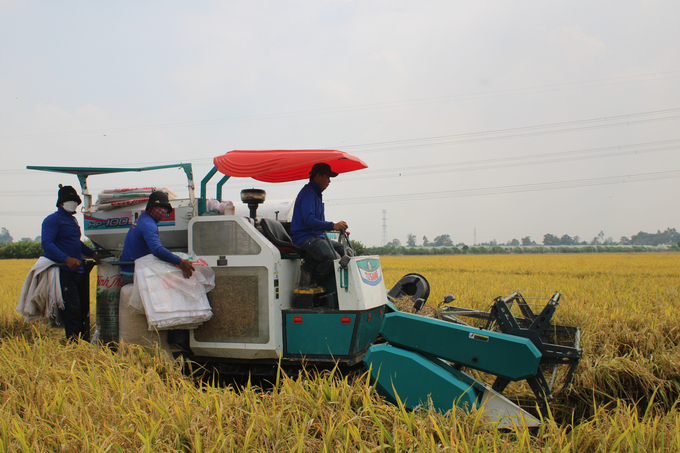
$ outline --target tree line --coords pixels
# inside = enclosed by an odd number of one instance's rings
[[[22,238],[19,242],[14,242],[10,232],[3,226],[0,231],[0,259],[14,259],[37,258],[43,255],[43,250],[41,244],[40,235],[34,239],[28,238]]]
[[[607,237],[603,231],[589,241],[584,240],[577,236],[545,234],[540,244],[533,240],[528,236],[521,239],[513,239],[504,243],[499,243],[495,240],[471,246],[461,243],[455,244],[448,234],[437,236],[433,241],[429,241],[427,236],[423,236],[421,245],[417,244],[417,237],[411,233],[407,234],[405,246],[399,239],[394,239],[381,247],[366,247],[361,244],[360,248],[371,254],[398,254],[411,255],[434,254],[467,254],[490,253],[550,253],[559,252],[568,253],[649,251],[651,247],[666,245],[668,250],[680,250],[680,233],[674,228],[669,228],[664,231],[659,230],[655,233],[640,232],[630,237],[621,237],[617,242],[611,237]]]
[[[667,245],[668,250],[680,250],[680,233],[674,228],[668,228],[663,232],[659,230],[655,233],[640,232],[630,237],[622,237],[616,242],[602,231],[590,241],[582,240],[577,236],[545,234],[540,245],[527,236],[521,239],[513,239],[504,244],[499,244],[496,240],[471,246],[461,243],[454,244],[449,234],[445,234],[435,237],[433,241],[429,241],[426,235],[422,237],[422,245],[418,245],[416,235],[408,233],[405,246],[396,238],[383,247],[368,247],[358,241],[350,241],[357,254],[385,255],[389,254],[414,255],[513,253],[569,253],[649,251],[652,246]],[[44,254],[39,236],[34,239],[24,238],[15,243],[7,228],[0,229],[0,259],[38,258]]]
[[[443,247],[397,247],[389,246],[375,247],[357,246],[353,244],[353,248],[357,254],[382,255],[466,255],[489,254],[532,254],[555,253],[620,253],[643,252],[659,252],[658,246],[643,246],[639,245],[631,246],[611,245],[545,246],[541,245],[531,246],[481,246]],[[680,247],[676,243],[666,247],[666,251],[680,251]]]
[[[663,232],[659,230],[655,233],[640,232],[630,237],[621,237],[617,242],[611,237],[605,237],[604,230],[589,241],[583,240],[577,235],[572,237],[566,234],[559,236],[548,233],[544,235],[542,243],[538,244],[528,236],[521,239],[513,239],[505,243],[499,243],[495,240],[475,245],[487,247],[500,246],[536,246],[540,245],[549,246],[592,245],[631,245],[654,246],[665,244],[669,245],[680,243],[680,233],[674,228],[668,228]],[[454,244],[450,236],[446,234],[435,237],[433,241],[429,241],[427,236],[423,236],[422,243],[418,246],[416,235],[408,233],[404,247],[461,247],[467,245],[463,243]],[[401,241],[395,238],[384,246],[386,247],[402,247]]]
[[[0,244],[0,259],[14,259],[37,258],[43,255],[43,250],[39,241],[38,242],[31,240],[23,240],[18,242],[8,242]]]

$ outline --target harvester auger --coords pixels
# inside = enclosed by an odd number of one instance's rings
[[[539,314],[535,314],[523,296],[518,291],[508,296],[495,298],[489,311],[481,311],[447,305],[442,308],[442,318],[450,322],[466,324],[460,317],[466,317],[487,320],[484,330],[496,330],[500,332],[529,339],[541,353],[540,366],[535,375],[526,379],[536,398],[536,403],[543,415],[547,415],[547,406],[557,392],[553,391],[559,366],[564,365],[568,367],[562,382],[561,391],[569,385],[582,355],[580,347],[580,329],[576,327],[559,325],[551,323],[561,297],[559,291],[554,294]],[[511,381],[502,377],[496,377],[491,388],[500,394],[504,391]],[[544,375],[545,365],[552,366],[552,375],[549,382]],[[510,309],[514,304],[523,316],[517,318]],[[567,344],[555,344],[559,342]]]

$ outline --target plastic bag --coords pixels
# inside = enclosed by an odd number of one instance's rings
[[[212,199],[208,200],[206,206],[208,212],[214,210],[220,215],[233,215],[235,211],[234,205],[232,201],[225,201],[221,202],[216,199],[212,198]]]
[[[161,330],[168,329],[193,328],[208,320],[213,316],[206,294],[215,287],[215,277],[214,272],[205,261],[198,259],[195,255],[191,256],[181,253],[175,253],[182,258],[193,260],[195,271],[190,279],[185,279],[181,270],[177,267],[161,260],[150,254],[135,260],[135,288],[134,292],[138,292],[141,306],[146,314],[149,330],[157,329]],[[137,296],[133,294],[130,305],[134,308],[139,308]]]
[[[167,331],[148,330],[147,325],[147,320],[144,314],[137,311],[133,310],[128,301],[133,292],[133,285],[127,285],[121,289],[119,312],[119,341],[120,347],[119,352],[125,352],[127,349],[126,345],[130,344],[142,346],[149,353],[154,353],[160,350],[167,358],[172,358],[172,351],[167,341]]]

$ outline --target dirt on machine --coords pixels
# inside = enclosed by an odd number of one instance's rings
[[[119,332],[126,327],[129,299],[121,298],[119,259],[128,229],[144,210],[149,193],[163,188],[145,186],[142,172],[175,168],[184,169],[189,195],[182,198],[171,192],[172,213],[158,225],[162,244],[172,251],[197,258],[214,273],[214,287],[206,294],[213,315],[206,322],[163,333],[161,340],[170,336],[174,353],[197,363],[215,365],[231,372],[250,375],[275,373],[278,368],[323,365],[366,369],[380,395],[411,410],[423,408],[447,412],[455,409],[480,410],[502,425],[538,426],[558,388],[569,384],[581,357],[579,328],[557,324],[553,319],[562,295],[555,293],[536,312],[520,293],[495,298],[489,312],[457,307],[455,297],[449,296],[437,304],[437,315],[424,315],[430,287],[425,276],[410,272],[387,290],[379,255],[355,255],[345,234],[330,231],[326,236],[344,244],[347,254],[334,260],[334,274],[315,286],[306,281],[300,267],[305,263],[305,252],[290,240],[290,224],[294,211],[294,200],[271,199],[262,189],[247,189],[240,192],[240,202],[222,200],[222,188],[231,176],[271,183],[308,180],[311,167],[318,162],[328,163],[337,174],[368,168],[366,164],[355,156],[337,150],[282,150],[254,151],[234,150],[213,159],[214,168],[202,179],[197,197],[191,163],[137,168],[37,167],[27,168],[77,175],[83,194],[84,233],[103,254],[112,257],[99,269],[96,307],[98,341],[116,346],[121,342]],[[88,176],[138,171],[140,183],[134,188],[104,190],[95,203],[87,185]],[[528,388],[532,398],[526,407],[506,396],[513,382]],[[219,172],[215,197],[207,197],[207,184]]]

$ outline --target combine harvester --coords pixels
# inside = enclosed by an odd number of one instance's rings
[[[387,293],[379,256],[348,256],[335,260],[335,275],[323,284],[324,292],[300,286],[300,268],[305,253],[291,242],[287,229],[292,217],[293,201],[267,201],[263,189],[241,190],[241,199],[248,207],[248,215],[218,215],[208,210],[207,184],[218,171],[225,175],[217,184],[216,200],[221,201],[223,184],[231,177],[249,177],[262,182],[284,182],[308,179],[312,164],[326,161],[338,174],[368,167],[361,160],[344,152],[329,150],[281,151],[231,151],[214,159],[214,167],[202,181],[200,197],[196,199],[191,164],[136,168],[95,168],[27,167],[31,169],[76,174],[82,187],[85,235],[104,251],[119,258],[128,228],[144,209],[145,201],[99,209],[87,187],[87,176],[123,172],[136,172],[181,167],[188,178],[189,198],[172,200],[173,214],[158,226],[163,244],[170,249],[197,255],[214,269],[216,286],[208,295],[214,317],[188,333],[188,343],[181,353],[194,362],[215,364],[230,372],[251,374],[276,372],[277,367],[327,366],[354,367],[364,364],[378,392],[392,402],[400,401],[409,409],[433,407],[445,413],[455,407],[484,410],[487,415],[505,425],[520,424],[539,425],[539,419],[500,394],[511,382],[526,380],[535,396],[533,409],[546,413],[557,375],[568,384],[581,357],[577,328],[550,324],[560,297],[556,293],[539,314],[534,314],[520,294],[497,298],[489,313],[444,306],[442,320],[400,311],[393,302],[398,296],[411,296],[417,308],[423,305],[430,291],[426,279],[418,274],[407,274]],[[101,341],[118,343],[118,298],[97,297],[97,324]],[[460,319],[465,315],[488,320],[485,328],[471,326]],[[489,386],[470,374],[483,375],[495,381]],[[554,369],[550,383],[543,374],[547,367]],[[558,345],[557,337],[569,337],[568,346]],[[514,305],[523,311],[517,318],[510,309]],[[561,364],[568,370],[560,374],[556,371]],[[447,295],[446,303],[456,299]]]

